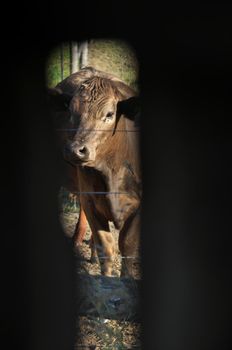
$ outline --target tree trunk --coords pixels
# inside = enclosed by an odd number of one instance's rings
[[[79,69],[78,51],[78,46],[77,42],[72,42],[71,47],[72,45],[72,49],[71,52],[72,50],[71,59],[72,62],[71,67],[71,73],[74,73],[78,71]]]
[[[81,43],[80,48],[80,68],[84,67],[88,65],[88,41],[85,41]]]

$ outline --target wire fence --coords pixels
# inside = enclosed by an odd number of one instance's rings
[[[85,65],[85,63],[79,61],[84,58],[82,57],[80,51],[80,49],[78,54],[77,49],[79,48],[78,43],[68,42],[65,48],[65,44],[60,46],[60,60],[57,66],[59,73],[58,81],[62,80],[70,74],[77,71]],[[115,130],[109,129],[91,129],[69,128],[58,128],[54,129],[59,133],[65,132],[69,133],[79,131],[84,131],[93,133],[102,132],[114,132],[135,133],[139,133],[139,128],[131,130],[129,129],[119,129]],[[75,350],[82,349],[98,350],[103,349],[123,349],[128,350],[139,349],[142,347],[136,345],[125,347],[127,346],[120,346],[107,344],[107,348],[106,345],[91,344],[87,345],[83,344],[75,345]],[[126,191],[69,191],[78,196],[82,195],[111,196],[115,196],[126,195],[129,193]],[[141,259],[140,256],[128,256],[118,255],[117,258],[119,261],[132,260],[139,263]],[[109,259],[109,256],[104,256],[98,255],[97,258],[99,261]],[[78,255],[78,260],[81,261],[86,262],[86,259]],[[121,212],[125,211],[122,208]]]
[[[136,130],[132,129],[115,129],[117,130],[111,129],[89,129],[73,128],[59,129],[61,128],[57,129],[55,130],[61,132],[71,131],[69,132],[74,131],[79,131],[96,132],[137,132],[138,134],[139,130],[138,127]]]

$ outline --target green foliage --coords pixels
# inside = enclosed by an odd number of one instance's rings
[[[58,47],[57,47],[53,50],[48,58],[46,68],[47,87],[53,87],[57,85],[62,79],[61,72],[61,46],[60,46]],[[63,47],[63,78],[65,78],[70,75],[70,51],[69,44],[64,42]]]
[[[88,65],[92,66],[97,69],[113,74],[124,81],[136,90],[138,89],[138,77],[139,67],[135,52],[129,44],[120,40],[98,39],[100,40],[90,40],[88,48]],[[53,87],[59,83],[62,79],[61,74],[61,45],[53,50],[48,58],[46,70],[47,83],[48,87]],[[70,75],[70,50],[69,43],[63,43],[63,54],[64,78]]]
[[[138,69],[139,71],[138,63],[135,52],[129,44],[123,41],[119,40],[106,40],[102,39],[100,40],[91,40],[89,47],[89,64],[93,66],[97,69],[113,74],[124,81],[129,85],[137,89]]]

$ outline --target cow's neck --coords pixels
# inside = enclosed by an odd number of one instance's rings
[[[101,159],[99,160],[97,168],[103,175],[106,183],[106,187],[109,192],[108,199],[111,207],[112,213],[115,219],[116,226],[120,227],[123,222],[139,203],[140,191],[139,157],[138,140],[138,131],[135,130],[133,122],[123,119],[118,123],[117,130],[110,140],[103,150]],[[130,130],[125,132],[119,130]]]
[[[96,169],[100,171],[107,177],[112,178],[112,181],[116,180],[118,182],[113,185],[116,186],[120,186],[120,180],[124,173],[128,173],[131,177],[132,176],[140,178],[139,171],[139,158],[138,135],[138,130],[134,126],[134,122],[129,120],[125,118],[121,118],[117,126],[115,133],[102,145],[99,152],[100,156],[96,163]]]

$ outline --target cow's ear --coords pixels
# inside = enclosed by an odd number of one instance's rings
[[[117,114],[120,115],[122,114],[126,116],[125,117],[135,121],[137,118],[140,112],[140,101],[139,97],[135,96],[137,97],[131,97],[125,100],[119,101],[117,107]]]
[[[139,97],[135,96],[134,96],[127,99],[119,101],[117,105],[117,112],[115,125],[113,134],[114,134],[117,128],[118,123],[121,115],[133,121],[134,121],[134,126],[139,127],[140,104],[140,100]]]
[[[57,111],[64,111],[68,109],[70,102],[73,96],[69,94],[63,92],[58,88],[49,88],[47,89],[48,103],[49,105],[52,110]]]

